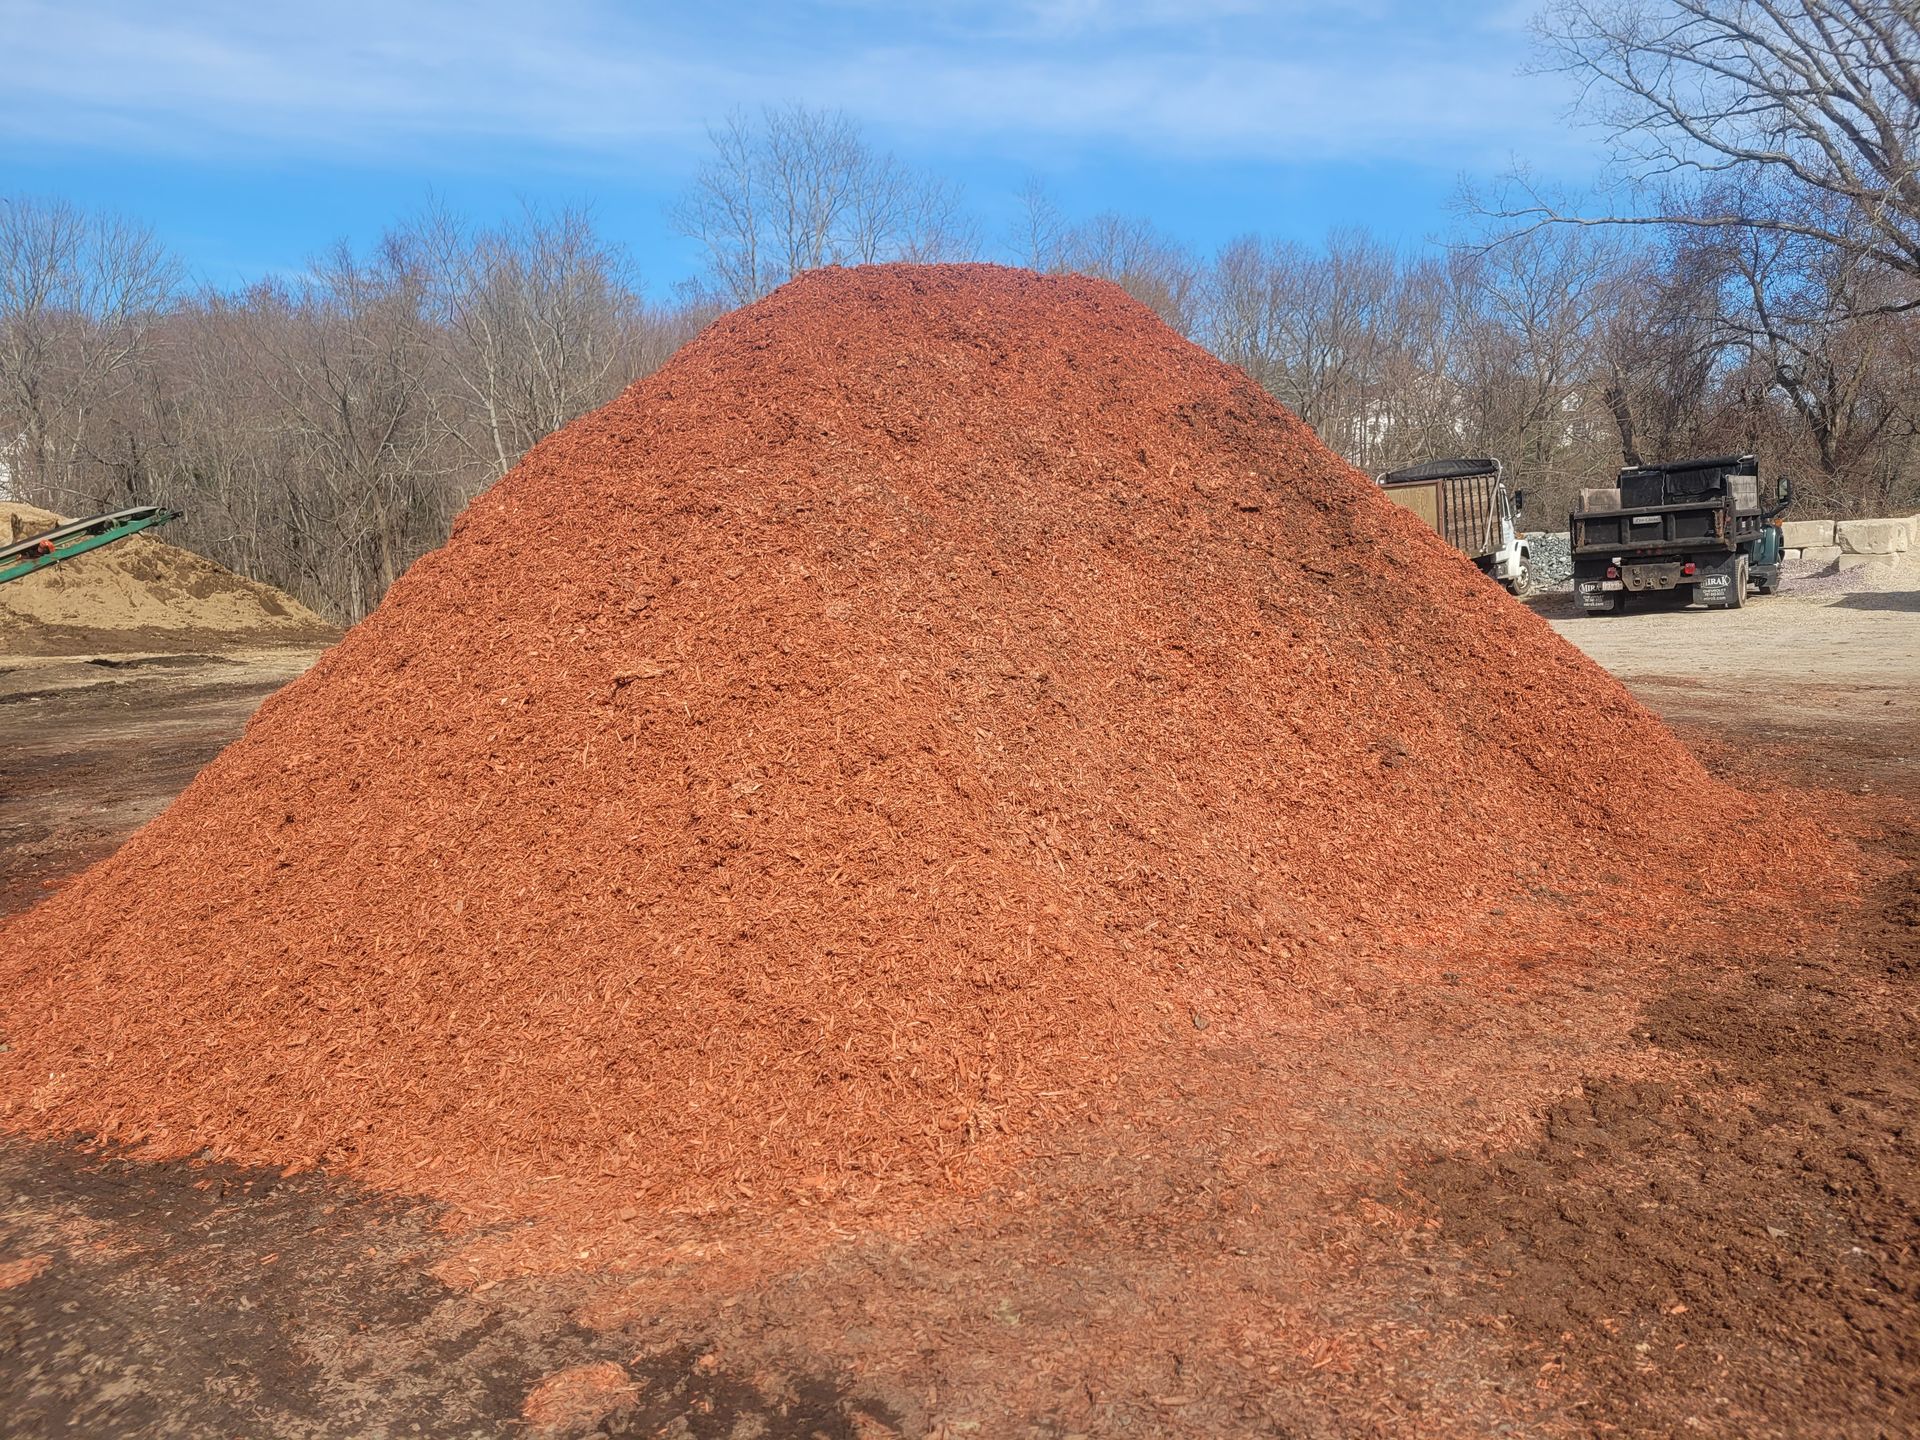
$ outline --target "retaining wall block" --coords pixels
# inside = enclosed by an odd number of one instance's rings
[[[1835,522],[1831,519],[1784,521],[1781,526],[1785,545],[1790,548],[1799,548],[1829,546],[1835,544]]]
[[[1847,553],[1857,555],[1884,555],[1901,553],[1911,548],[1913,523],[1909,518],[1841,520],[1835,524],[1836,543]]]

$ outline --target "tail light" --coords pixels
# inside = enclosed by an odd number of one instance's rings
[[[1617,567],[1609,566],[1605,572],[1605,578],[1610,579],[1615,579],[1619,578],[1619,571]]]
[[[1696,565],[1692,562],[1685,562],[1682,567],[1681,572],[1683,576],[1693,576],[1696,572]]]

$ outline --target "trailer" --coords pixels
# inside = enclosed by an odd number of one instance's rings
[[[96,515],[64,524],[39,534],[0,545],[0,584],[17,579],[155,526],[179,518],[178,512],[156,506],[142,506]]]
[[[1388,499],[1417,516],[1515,596],[1526,594],[1531,584],[1531,551],[1517,524],[1525,499],[1525,490],[1508,493],[1502,462],[1490,457],[1442,459],[1389,471],[1377,477]]]
[[[1710,608],[1742,608],[1750,590],[1769,595],[1779,588],[1784,546],[1776,518],[1791,502],[1791,483],[1783,477],[1776,482],[1772,505],[1763,505],[1757,458],[1751,454],[1688,460],[1622,469],[1615,487],[1580,490],[1569,524],[1576,600],[1586,615],[1623,614],[1631,597],[1662,598],[1683,604],[1698,599]]]

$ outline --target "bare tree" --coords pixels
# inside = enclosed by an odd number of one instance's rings
[[[1467,336],[1463,318],[1468,311],[1466,278],[1472,267],[1455,258],[1426,258],[1403,263],[1381,310],[1382,343],[1378,344],[1365,435],[1369,446],[1353,458],[1370,470],[1382,470],[1413,459],[1438,457],[1467,448],[1488,449],[1465,435],[1459,379]]]
[[[1872,476],[1886,439],[1913,424],[1912,323],[1884,313],[1886,296],[1895,283],[1885,268],[1864,257],[1790,234],[1744,230],[1723,233],[1714,248],[1723,262],[1728,289],[1721,321],[1765,389],[1785,402],[1767,415],[1780,451],[1800,462],[1803,500],[1825,511],[1846,510],[1868,494],[1886,495],[1886,487]]]
[[[978,234],[957,188],[942,180],[919,177],[891,155],[867,156],[862,163],[845,227],[844,258],[864,264],[896,259],[920,264],[972,259],[979,251]]]
[[[1064,232],[1056,266],[1113,281],[1183,334],[1191,333],[1196,320],[1200,286],[1200,268],[1194,257],[1182,246],[1160,233],[1150,221],[1106,211]]]
[[[892,251],[899,260],[915,263],[953,263],[977,260],[983,248],[979,228],[967,208],[963,193],[955,184],[937,179],[921,179],[908,187],[899,223],[892,238]],[[884,257],[884,250],[874,257]]]
[[[872,163],[856,126],[844,113],[793,105],[765,110],[758,152],[764,192],[769,198],[770,240],[776,273],[786,278],[840,260],[852,253],[860,197],[876,188]]]
[[[186,516],[168,537],[287,589],[317,609],[344,621],[360,617],[411,559],[442,542],[456,513],[539,438],[659,364],[700,325],[701,313],[646,307],[621,258],[577,211],[475,230],[445,215],[397,228],[368,256],[336,247],[296,281],[183,299],[158,325],[149,368],[121,408],[143,495],[177,504]]]
[[[1499,210],[1509,220],[1756,229],[1815,241],[1920,278],[1920,13],[1906,0],[1555,0],[1537,25],[1552,62],[1581,81],[1584,112],[1608,131],[1626,177],[1644,187],[1657,187],[1663,201],[1653,214],[1577,217],[1544,200]],[[1920,304],[1910,292],[1893,303]]]
[[[755,136],[744,114],[735,111],[722,126],[708,128],[712,156],[671,212],[671,222],[680,233],[699,242],[706,252],[707,266],[715,291],[731,304],[749,304],[772,288],[778,268],[763,250],[764,208],[769,202],[761,190],[761,169]]]
[[[335,538],[335,583],[348,613],[365,613],[419,551],[419,536],[444,533],[455,505],[437,466],[431,394],[439,356],[428,312],[428,268],[413,237],[391,232],[366,260],[341,243],[315,264],[301,282],[258,290],[252,301],[270,320],[252,336],[280,418],[310,486],[295,496],[300,522]]]
[[[1233,239],[1216,253],[1205,284],[1203,333],[1212,352],[1242,370],[1269,391],[1279,395],[1287,388],[1287,359],[1283,305],[1287,287],[1280,272],[1285,260],[1254,234]]]
[[[152,326],[178,284],[179,268],[146,228],[113,216],[86,212],[65,202],[0,199],[0,436],[7,437],[14,484],[24,495],[51,506],[66,507],[95,498],[88,467],[100,439],[101,415],[132,380]]]
[[[1390,318],[1399,269],[1394,253],[1360,232],[1336,232],[1319,253],[1291,243],[1264,243],[1251,236],[1233,242],[1216,257],[1207,289],[1205,334],[1218,353],[1240,366],[1358,464],[1371,460],[1383,419],[1380,379],[1393,340]]]
[[[528,212],[503,226],[475,229],[443,213],[391,230],[369,254],[338,244],[296,277],[235,292],[176,293],[176,268],[140,228],[64,206],[10,202],[0,209],[0,448],[20,496],[72,514],[138,501],[170,502],[186,515],[167,537],[286,589],[342,621],[362,616],[415,556],[442,542],[457,511],[541,438],[659,364],[712,315],[705,307],[650,308],[622,252],[599,236],[584,211]]]
[[[1629,277],[1636,252],[1626,241],[1575,231],[1537,232],[1494,246],[1465,246],[1444,259],[1408,260],[1364,232],[1335,232],[1317,249],[1244,237],[1221,249],[1207,275],[1202,335],[1209,345],[1276,395],[1353,463],[1374,472],[1407,461],[1461,453],[1500,454],[1551,512],[1574,486],[1619,465],[1618,437],[1609,421],[1606,338],[1633,289]]]
[[[1018,262],[1031,269],[1042,273],[1062,269],[1067,226],[1056,203],[1040,178],[1029,175],[1017,195],[1018,211],[1007,237]]]
[[[1601,340],[1620,290],[1615,282],[1628,250],[1621,239],[1577,231],[1536,231],[1460,259],[1466,296],[1461,353],[1461,391],[1470,429],[1488,450],[1522,473],[1546,507],[1558,510],[1575,489],[1618,467],[1617,433],[1601,400],[1605,385]]]
[[[1729,337],[1721,318],[1720,291],[1724,269],[1698,241],[1697,235],[1688,231],[1664,251],[1623,249],[1611,274],[1604,276],[1596,350],[1601,371],[1599,393],[1616,430],[1622,463],[1636,465],[1674,457],[1696,445],[1711,412],[1711,392],[1717,373],[1723,368]]]
[[[956,189],[946,182],[916,174],[892,155],[873,152],[852,120],[842,112],[791,104],[762,110],[757,123],[738,111],[709,133],[713,154],[670,215],[677,230],[702,244],[713,289],[736,305],[750,303],[797,274],[832,263],[969,258],[979,244]]]
[[[547,217],[529,208],[513,224],[473,232],[444,212],[431,213],[416,229],[428,271],[428,304],[445,337],[447,425],[457,442],[483,462],[491,480],[505,474],[532,443],[609,398],[633,373],[626,342],[646,308],[626,255],[600,238],[585,210],[571,209]]]

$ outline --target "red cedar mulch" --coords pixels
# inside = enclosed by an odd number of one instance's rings
[[[1627,692],[1330,452],[1287,410],[1109,284],[981,265],[819,271],[713,326],[658,373],[539,445],[307,676],[283,690],[159,820],[0,934],[0,1116],[8,1126],[251,1162],[334,1167],[381,1186],[447,1196],[492,1213],[776,1207],[856,1189],[923,1196],[979,1176],[1105,1099],[1177,1027],[1189,1045],[1217,1042],[1262,998],[1358,954],[1508,958],[1632,949],[1670,914],[1777,878],[1784,843],[1831,863],[1707,773]]]

